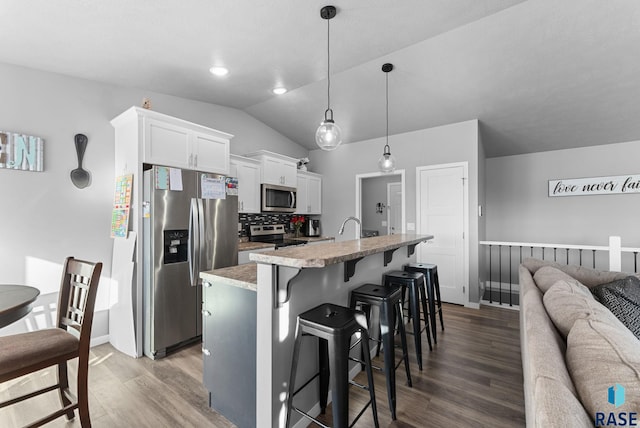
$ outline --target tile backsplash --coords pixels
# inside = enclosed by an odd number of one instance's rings
[[[291,226],[291,218],[296,214],[271,214],[267,213],[255,214],[239,213],[240,230],[238,233],[238,237],[247,237],[248,235],[247,231],[249,225],[279,224],[284,224],[286,231],[292,233],[293,229]]]

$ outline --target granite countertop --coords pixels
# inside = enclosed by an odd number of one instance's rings
[[[200,273],[200,277],[205,281],[212,282],[223,280],[227,284],[254,291],[257,291],[257,267],[256,263],[249,263],[240,265],[217,269]]]
[[[333,240],[335,239],[335,237],[329,236],[322,236],[318,237],[297,237],[299,238],[291,237],[287,237],[287,239],[304,242],[315,242]]]
[[[276,246],[272,243],[255,242],[251,242],[247,241],[248,242],[239,242],[238,245],[238,251],[249,251],[267,248],[272,248],[273,250]]]
[[[326,266],[343,262],[415,244],[432,239],[432,235],[398,234],[392,235],[379,236],[346,241],[327,243],[309,246],[286,247],[279,250],[250,254],[250,260],[260,263],[272,264],[297,268],[321,268]]]

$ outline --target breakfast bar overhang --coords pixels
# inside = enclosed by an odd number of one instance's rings
[[[307,246],[262,253],[251,254],[250,259],[257,262],[257,311],[256,422],[258,427],[284,427],[286,412],[286,395],[297,315],[321,303],[328,302],[347,306],[349,290],[365,283],[380,283],[383,273],[390,270],[401,269],[403,264],[415,261],[415,246],[434,237],[430,235],[416,235],[398,234]],[[310,378],[316,370],[316,355],[315,346],[310,346],[301,353],[300,362],[307,361],[307,365],[299,364],[299,379]],[[310,390],[308,395],[300,394],[300,401],[307,400],[307,408],[311,411],[318,406],[315,395]]]

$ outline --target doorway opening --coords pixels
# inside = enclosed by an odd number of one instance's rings
[[[392,174],[376,172],[356,175],[356,202],[355,211],[356,215],[361,221],[361,230],[357,230],[355,238],[380,235],[386,235],[390,233],[405,233],[406,215],[406,205],[405,170],[397,170]],[[392,194],[388,195],[391,190]]]

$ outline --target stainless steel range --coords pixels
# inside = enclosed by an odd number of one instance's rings
[[[305,241],[294,239],[285,238],[286,231],[284,225],[279,224],[277,225],[253,225],[249,226],[249,240],[252,242],[258,242],[271,243],[275,244],[275,249],[290,246],[306,245]]]

